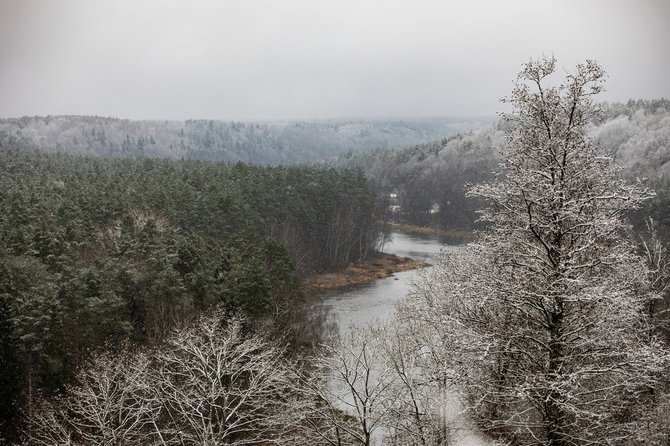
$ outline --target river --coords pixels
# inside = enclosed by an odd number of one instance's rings
[[[329,291],[323,294],[322,307],[328,311],[329,316],[337,322],[341,331],[346,331],[351,325],[362,326],[377,320],[384,321],[392,317],[396,302],[403,297],[410,291],[412,282],[417,278],[417,269],[394,274],[393,276]],[[461,250],[461,246],[449,245],[435,237],[418,236],[404,233],[393,232],[391,241],[384,246],[384,252],[415,259],[434,264],[441,250]],[[484,446],[488,443],[470,429],[470,424],[459,415],[458,403],[454,397],[446,410],[453,426],[461,430],[461,434],[453,440],[456,446]]]
[[[323,296],[322,307],[328,311],[330,316],[337,321],[341,329],[345,330],[351,325],[361,326],[375,319],[385,320],[392,316],[395,303],[409,292],[412,282],[417,276],[416,269],[398,273],[386,278],[380,279],[325,292]],[[397,255],[401,257],[407,257],[433,264],[435,263],[440,250],[458,250],[458,246],[448,245],[438,238],[414,235],[397,232],[392,232],[390,241],[385,244],[384,252]]]

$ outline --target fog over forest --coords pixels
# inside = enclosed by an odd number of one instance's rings
[[[494,118],[420,118],[385,120],[324,120],[273,122],[225,122],[209,120],[167,121],[136,121],[97,117],[67,116],[47,116],[0,120],[0,143],[10,146],[53,152],[62,152],[80,155],[119,157],[145,157],[179,159],[196,159],[207,161],[243,162],[267,165],[296,162],[334,157],[349,151],[397,148],[436,140],[480,127]]]
[[[114,2],[3,0],[0,9],[0,446],[166,446],[170,445],[287,446],[667,446],[670,442],[670,217],[670,3],[665,0],[366,0],[312,1],[118,0]],[[394,235],[407,249],[384,252]],[[419,259],[421,246],[444,248]]]
[[[47,116],[0,120],[0,145],[58,153],[113,157],[140,157],[251,163],[265,165],[306,163],[317,167],[351,171],[363,174],[377,193],[384,196],[395,195],[394,204],[400,206],[402,213],[395,216],[399,220],[414,224],[469,231],[473,229],[480,202],[465,197],[465,185],[489,180],[500,159],[498,154],[505,142],[506,125],[497,119],[420,118],[401,120],[338,120],[282,122],[156,121],[136,121],[97,117]],[[670,105],[666,99],[648,101],[634,99],[625,103],[603,103],[601,114],[586,127],[589,137],[624,170],[622,174],[629,178],[644,177],[659,187],[659,199],[663,196],[669,173]],[[656,205],[653,215],[662,233],[670,223],[663,208]]]

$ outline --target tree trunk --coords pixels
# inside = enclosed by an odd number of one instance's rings
[[[558,381],[562,379],[563,363],[564,359],[563,352],[563,343],[562,339],[563,329],[563,303],[561,299],[556,299],[556,307],[550,316],[549,331],[550,331],[549,354],[549,363],[548,376],[551,381]],[[545,401],[545,416],[548,445],[555,446],[567,446],[568,444],[564,436],[565,418],[565,414],[562,405],[563,396],[560,391],[549,389]]]

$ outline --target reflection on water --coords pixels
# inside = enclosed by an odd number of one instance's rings
[[[412,281],[416,279],[417,271],[413,270],[394,274],[393,276],[385,278],[324,292],[322,305],[338,323],[341,329],[345,329],[351,325],[362,325],[374,319],[383,320],[388,319],[393,313],[395,303],[410,291]],[[448,250],[461,249],[457,246],[443,244],[438,238],[430,238],[394,232],[390,241],[385,244],[383,251],[403,257],[407,257],[433,264],[441,250]]]
[[[453,245],[449,245],[438,238],[430,237],[395,232],[391,234],[391,240],[384,245],[384,252],[397,255],[403,257],[408,257],[433,264],[436,260],[437,256],[442,249],[459,249]]]

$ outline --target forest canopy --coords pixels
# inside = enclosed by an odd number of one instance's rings
[[[401,147],[434,140],[478,127],[490,120],[484,119],[424,118],[389,120],[348,120],[344,119],[276,122],[225,122],[212,120],[160,121],[142,121],[90,116],[26,116],[18,118],[0,119],[0,145],[51,152],[110,157],[143,157],[232,162],[240,161],[254,164],[271,165],[332,157],[349,150],[364,151],[372,149]]]
[[[413,224],[471,231],[477,218],[476,210],[483,206],[483,202],[473,197],[466,197],[466,186],[490,180],[493,172],[501,160],[499,152],[504,143],[505,132],[510,130],[512,123],[501,121],[465,133],[443,138],[441,141],[390,150],[374,150],[367,152],[349,152],[341,154],[337,160],[324,161],[320,166],[363,173],[369,179],[371,187],[380,195],[396,197],[391,204],[399,206],[394,219]],[[632,100],[627,103],[598,103],[600,113],[585,124],[583,130],[602,155],[609,156],[621,170],[619,174],[629,179],[646,178],[658,195],[646,204],[643,214],[653,217],[665,237],[670,239],[670,216],[668,212],[670,167],[670,101],[666,99],[653,100]]]
[[[289,351],[307,351],[319,340],[319,331],[311,326],[313,316],[302,293],[298,274],[305,271],[334,269],[363,258],[376,247],[375,196],[362,176],[309,168],[285,167],[259,167],[248,165],[148,159],[115,159],[87,158],[2,148],[0,155],[0,298],[1,410],[6,423],[39,392],[53,393],[69,382],[90,353],[106,345],[114,345],[128,339],[144,345],[159,342],[176,326],[215,305],[227,314],[243,314],[250,324],[263,324],[266,335],[285,340]]]
[[[20,424],[20,412],[37,424],[35,415],[52,403],[78,404],[74,384],[94,375],[96,361],[108,364],[118,351],[131,363],[144,357],[150,362],[175,359],[160,349],[161,344],[190,334],[184,325],[216,307],[219,321],[238,321],[241,336],[271,347],[281,343],[282,358],[310,362],[309,356],[323,340],[323,323],[301,291],[299,276],[310,272],[334,270],[364,258],[377,248],[384,218],[391,217],[417,225],[472,230],[482,199],[466,195],[467,184],[487,182],[500,160],[494,149],[504,146],[505,135],[517,131],[514,122],[501,122],[432,143],[391,150],[351,151],[311,167],[272,167],[157,158],[162,142],[153,136],[129,137],[116,146],[103,129],[83,127],[74,132],[86,132],[85,141],[69,148],[88,148],[103,158],[31,150],[61,151],[65,146],[44,146],[52,137],[40,136],[39,129],[65,122],[60,118],[24,118],[2,121],[18,128],[0,134],[19,148],[0,148],[0,353],[4,361],[0,367],[0,438]],[[605,113],[580,123],[579,135],[589,141],[594,154],[614,161],[617,179],[647,177],[657,193],[638,210],[624,209],[642,225],[644,216],[653,217],[661,235],[670,234],[668,216],[668,100],[599,104]],[[229,131],[252,139],[234,145],[236,152],[270,165],[289,153],[268,159],[262,142],[274,137],[261,126],[187,121],[193,135],[219,137]],[[204,152],[184,152],[182,156],[207,159],[227,156],[218,140]],[[663,249],[645,248],[665,288]],[[469,275],[494,268],[477,258],[463,269]],[[297,133],[324,135],[322,126],[309,129],[295,127]],[[374,141],[375,131],[359,133],[354,141]],[[349,424],[334,412],[326,417],[336,426]],[[323,382],[310,387],[323,401]],[[156,351],[146,356],[137,346],[157,347]],[[494,278],[480,280],[509,281],[503,271]],[[319,368],[330,368],[330,358],[322,357]],[[80,118],[97,125],[106,118]],[[327,132],[340,133],[340,127],[325,127]],[[122,151],[97,152],[100,146]],[[199,140],[198,151],[207,146],[206,140]],[[346,124],[342,135],[354,128]],[[108,120],[128,125],[128,121]]]

